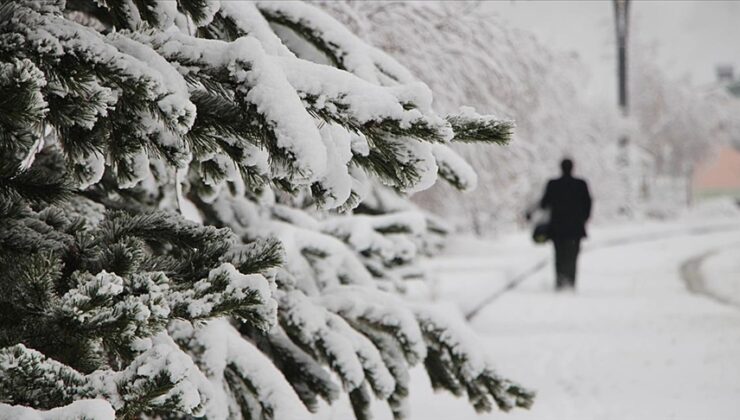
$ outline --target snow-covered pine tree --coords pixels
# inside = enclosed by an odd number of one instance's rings
[[[120,0],[71,0],[65,1],[2,1],[0,14],[0,273],[0,414],[13,418],[185,418],[300,418],[347,393],[356,418],[369,418],[372,398],[387,401],[397,419],[405,417],[409,367],[422,362],[434,386],[467,397],[478,411],[530,406],[534,394],[495,374],[486,355],[478,350],[465,326],[421,303],[411,303],[402,298],[403,278],[416,275],[418,258],[441,228],[408,205],[398,205],[386,197],[427,188],[439,175],[463,190],[475,186],[475,172],[445,144],[452,141],[506,142],[512,124],[468,110],[443,118],[433,112],[430,90],[386,54],[367,45],[323,12],[305,3]]]

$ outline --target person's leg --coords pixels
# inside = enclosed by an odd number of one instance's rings
[[[555,239],[553,239],[555,262],[555,268],[556,290],[560,290],[566,286],[565,271],[566,267],[566,256],[567,250],[566,241]]]
[[[577,271],[577,261],[580,249],[580,239],[574,239],[569,242],[568,263],[568,267],[567,274],[570,287],[575,288],[576,283]]]

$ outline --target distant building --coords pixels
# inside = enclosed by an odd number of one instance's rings
[[[730,146],[725,146],[699,164],[694,173],[693,180],[693,193],[694,199],[699,200],[720,196],[730,196],[740,200],[740,151]]]
[[[740,204],[740,151],[737,147],[729,146],[724,146],[700,163],[695,169],[692,180],[692,186],[693,198],[699,200],[720,196],[727,196],[734,197]],[[725,90],[740,100],[740,79],[735,77],[733,65],[718,65],[716,69],[717,81],[715,88]]]

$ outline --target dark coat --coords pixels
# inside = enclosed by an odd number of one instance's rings
[[[548,183],[543,197],[540,203],[541,208],[550,210],[549,236],[554,239],[571,239],[582,238],[586,236],[585,223],[590,217],[592,201],[587,184],[584,180],[565,175],[560,178],[551,180]]]

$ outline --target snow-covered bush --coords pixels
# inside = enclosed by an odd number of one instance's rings
[[[414,196],[414,201],[427,208],[433,208],[462,228],[480,233],[489,233],[521,219],[526,208],[542,194],[546,179],[558,175],[559,160],[566,155],[575,160],[577,174],[590,180],[596,204],[595,219],[614,219],[628,204],[633,215],[650,210],[653,200],[675,193],[661,190],[660,181],[668,168],[684,168],[671,175],[670,186],[683,182],[687,172],[713,145],[723,142],[739,120],[733,108],[684,81],[672,81],[655,64],[655,54],[634,41],[630,50],[631,118],[626,124],[618,115],[616,105],[587,95],[588,70],[575,54],[557,51],[531,33],[517,28],[492,11],[485,2],[471,1],[445,2],[411,2],[397,1],[367,2],[331,0],[320,2],[323,8],[352,28],[365,39],[389,52],[430,86],[435,96],[435,108],[445,112],[455,111],[461,102],[517,119],[516,141],[506,148],[456,145],[454,149],[480,170],[477,191],[461,200],[449,200],[450,185],[439,184]],[[617,139],[627,131],[630,137],[629,148],[620,147]],[[675,209],[687,200],[682,194],[666,205]]]
[[[583,88],[587,71],[575,56],[554,51],[527,31],[517,29],[486,8],[485,2],[375,2],[327,1],[321,5],[374,44],[390,52],[430,86],[435,95],[435,108],[445,112],[456,111],[461,102],[517,119],[516,141],[506,148],[481,147],[477,145],[456,145],[453,149],[480,170],[479,188],[463,200],[448,200],[452,191],[449,185],[437,185],[413,197],[417,203],[440,212],[458,226],[481,233],[489,233],[502,226],[516,222],[536,195],[541,194],[547,178],[557,173],[560,158],[567,155],[575,158],[578,172],[598,181],[610,193],[600,197],[600,189],[596,190],[600,212],[611,207],[607,202],[621,195],[620,186],[612,182],[616,148],[604,147],[617,137],[615,113],[609,113],[607,107],[596,107],[586,100]]]
[[[533,393],[495,374],[488,359],[468,338],[469,332],[419,303],[410,304],[402,296],[404,278],[418,275],[417,256],[433,249],[444,228],[396,195],[428,188],[440,176],[459,188],[472,188],[476,174],[448,145],[455,142],[506,143],[512,123],[468,110],[443,117],[433,111],[430,90],[390,56],[368,45],[319,9],[300,2],[116,1],[61,0],[44,2],[4,1],[0,5],[0,270],[0,411],[4,417],[41,418],[181,417],[298,419],[347,393],[357,418],[369,418],[372,398],[386,401],[397,418],[405,417],[410,367],[422,362],[435,387],[468,397],[478,411],[530,406]]]

